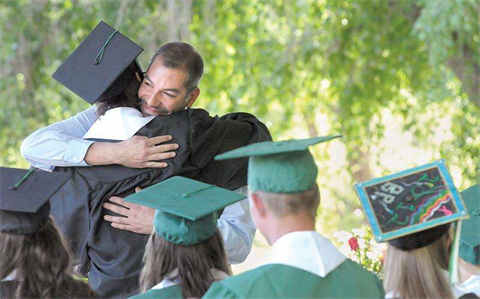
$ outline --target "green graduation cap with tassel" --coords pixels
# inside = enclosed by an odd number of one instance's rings
[[[197,244],[213,236],[217,229],[217,220],[222,209],[227,206],[245,198],[244,195],[222,188],[180,176],[175,176],[140,191],[125,198],[126,201],[150,207],[156,209],[154,220],[154,229],[157,234],[169,242],[179,245],[183,245],[187,246]]]
[[[313,157],[308,148],[310,146],[340,137],[341,135],[328,136],[275,142],[270,141],[257,143],[242,147],[222,154],[215,157],[215,160],[221,160],[245,157],[249,157],[248,174],[248,186],[250,191],[262,191],[274,193],[294,193],[306,191],[312,187],[316,181],[318,171]]]

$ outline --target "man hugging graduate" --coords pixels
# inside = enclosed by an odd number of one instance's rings
[[[198,84],[203,72],[203,59],[191,45],[181,42],[171,42],[161,46],[153,58],[144,75],[135,59],[143,50],[115,29],[101,22],[59,68],[53,77],[88,102],[97,104],[70,118],[37,130],[22,143],[22,154],[35,167],[56,172],[67,172],[70,178],[63,188],[51,198],[52,215],[72,247],[83,274],[88,274],[89,284],[96,293],[103,297],[125,297],[138,293],[141,262],[148,236],[152,230],[154,209],[126,203],[122,198],[134,192],[138,188],[145,188],[171,177],[179,175],[232,190],[246,186],[247,159],[235,161],[214,161],[215,155],[252,143],[271,139],[268,129],[252,115],[247,113],[232,113],[219,117],[210,115],[206,110],[190,108],[200,94]],[[229,263],[242,262],[249,253],[255,229],[248,212],[247,202],[242,201],[226,208],[218,220],[218,227],[224,240]],[[139,223],[134,229],[132,223]]]

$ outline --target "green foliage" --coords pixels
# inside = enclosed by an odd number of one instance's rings
[[[341,169],[329,166],[319,179],[319,183],[331,199],[325,199],[329,204],[320,214],[328,220],[330,232],[340,225],[357,226],[364,220],[353,213],[359,206],[351,187],[354,182],[392,171],[376,154],[390,149],[381,142],[392,126],[392,116],[400,120],[403,130],[414,137],[413,146],[430,151],[433,158],[446,158],[449,165],[461,174],[460,186],[467,186],[474,182],[478,172],[478,142],[480,95],[475,92],[475,82],[480,82],[480,43],[479,2],[475,0],[395,1],[373,0],[315,0],[285,1],[196,0],[187,8],[188,1],[153,1],[107,0],[96,2],[87,0],[47,1],[0,1],[0,17],[3,21],[0,33],[1,93],[0,128],[0,164],[26,167],[27,163],[19,155],[20,141],[35,129],[70,116],[88,106],[52,79],[50,75],[101,19],[113,25],[146,49],[139,59],[144,67],[160,44],[168,40],[177,25],[188,23],[186,39],[199,49],[206,63],[205,75],[200,84],[201,95],[196,105],[218,114],[234,111],[245,111],[257,115],[268,125],[275,139],[294,137],[298,138],[340,132],[345,136],[342,141],[346,155]],[[448,121],[450,137],[437,142],[438,136],[433,133],[444,121]],[[328,161],[332,156],[329,145],[314,150],[318,161]]]

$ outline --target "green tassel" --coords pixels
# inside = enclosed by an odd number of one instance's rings
[[[11,190],[17,190],[28,178],[35,170],[34,168],[30,168],[24,176],[14,185],[9,187],[8,189]]]
[[[114,30],[109,36],[102,47],[98,50],[97,55],[95,59],[95,63],[93,64],[98,65],[101,61],[102,59],[106,48],[109,44],[111,41],[113,37],[118,31],[119,30]]]

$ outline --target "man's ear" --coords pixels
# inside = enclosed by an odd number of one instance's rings
[[[254,192],[250,194],[252,206],[256,211],[259,216],[263,218],[266,216],[267,212],[265,205],[263,201],[257,193]]]
[[[197,87],[192,91],[190,92],[189,99],[187,101],[186,107],[190,108],[198,97],[200,93],[200,89]]]

